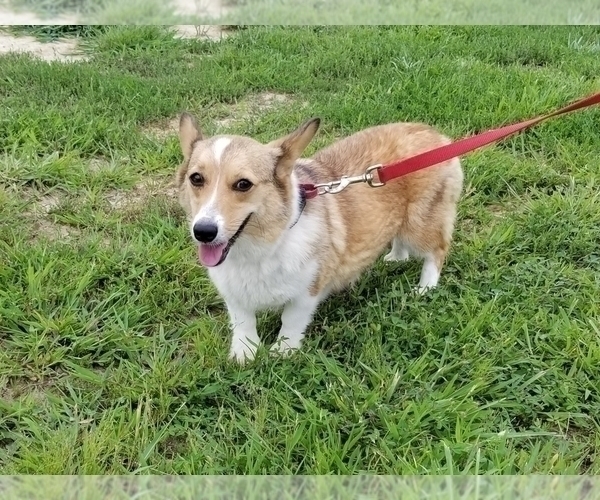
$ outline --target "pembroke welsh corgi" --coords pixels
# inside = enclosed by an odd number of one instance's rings
[[[267,144],[263,144],[249,137],[228,135],[205,138],[191,114],[183,113],[180,120],[179,135],[184,160],[177,173],[181,205],[189,215],[191,235],[197,245],[198,258],[226,303],[232,327],[230,357],[239,362],[253,359],[260,342],[256,325],[256,314],[259,310],[282,307],[282,326],[272,352],[287,353],[299,348],[317,307],[330,294],[348,286],[392,244],[385,261],[403,261],[412,256],[423,258],[424,262],[417,291],[421,293],[437,285],[442,267],[450,246],[463,180],[463,172],[458,158],[395,179],[380,187],[357,183],[336,194],[327,194],[306,200],[300,183],[323,183],[361,174],[371,165],[393,162],[448,143],[449,139],[425,124],[397,123],[377,126],[358,132],[323,149],[309,159],[302,159],[301,155],[319,128],[319,118],[307,121],[292,133]]]

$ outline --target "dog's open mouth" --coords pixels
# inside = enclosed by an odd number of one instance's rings
[[[224,243],[219,245],[201,244],[198,247],[198,258],[201,264],[207,267],[213,267],[218,265],[224,261],[228,252],[229,243]]]
[[[219,244],[199,244],[198,249],[198,259],[201,264],[206,267],[215,267],[224,262],[231,248],[247,224],[252,214],[251,212],[243,222],[231,239],[227,242]]]

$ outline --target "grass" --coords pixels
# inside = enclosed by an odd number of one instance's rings
[[[41,62],[24,55],[1,55],[0,97],[4,111],[0,117],[0,472],[26,474],[287,474],[600,473],[600,416],[599,185],[600,113],[592,109],[546,123],[526,134],[465,157],[466,184],[454,246],[438,290],[420,299],[406,293],[418,281],[419,262],[391,266],[378,262],[353,289],[328,301],[317,313],[303,350],[290,359],[273,359],[262,353],[253,364],[241,368],[228,362],[228,327],[224,306],[197,262],[170,182],[180,159],[178,140],[169,124],[183,108],[198,114],[206,132],[246,133],[264,140],[283,134],[311,115],[323,117],[323,128],[309,152],[362,127],[390,121],[426,121],[454,137],[540,114],[599,89],[598,50],[600,30],[592,27],[530,27],[248,28],[223,41],[179,40],[162,27],[111,27],[85,38],[90,61],[67,64]],[[275,314],[261,316],[260,331],[272,341],[278,328]]]
[[[4,492],[16,498],[83,498],[90,500],[109,498],[117,500],[130,498],[142,492],[153,498],[169,498],[194,499],[200,496],[209,500],[222,500],[230,498],[232,494],[239,494],[250,500],[273,498],[305,500],[320,498],[375,497],[385,500],[398,498],[399,493],[407,500],[419,500],[425,497],[437,500],[452,498],[459,500],[509,499],[522,500],[575,500],[592,496],[591,492],[598,483],[598,479],[588,476],[570,476],[559,478],[543,475],[513,476],[434,476],[430,475],[392,476],[382,476],[356,475],[351,477],[326,475],[298,476],[283,475],[269,476],[224,475],[220,476],[133,476],[10,476],[3,479]]]
[[[459,0],[406,0],[402,1],[382,0],[367,2],[360,0],[316,0],[308,5],[292,0],[220,0],[226,9],[218,22],[232,25],[331,24],[367,24],[376,25],[399,24],[518,24],[522,25],[541,24],[600,24],[600,6],[596,0],[580,0],[575,7],[564,0]],[[131,0],[124,2],[117,0],[3,0],[14,7],[34,10],[41,15],[50,16],[67,13],[79,15],[82,23],[91,24],[212,24],[215,20],[208,17],[207,5],[213,0],[188,0],[196,9],[196,14],[176,14],[177,1],[173,0],[167,3],[160,0]]]
[[[51,42],[69,38],[77,38],[84,39],[92,37],[107,30],[111,26],[101,25],[12,25],[6,27],[6,31],[15,36],[33,36],[38,40],[44,42]]]
[[[600,24],[600,5],[594,0],[581,0],[576,7],[562,0],[488,0],[484,2],[476,0],[439,0],[409,1],[378,0],[374,2],[366,2],[359,0],[319,0],[310,3],[310,7],[294,0],[229,0],[225,3],[234,7],[225,18],[228,22],[250,24],[372,24],[376,25],[389,24],[509,24]]]

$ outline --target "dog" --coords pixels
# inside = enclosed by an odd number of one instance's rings
[[[424,259],[417,292],[422,293],[436,286],[451,243],[463,181],[463,172],[458,158],[406,175],[375,188],[365,184],[351,185],[341,192],[305,199],[301,183],[322,183],[363,173],[371,165],[388,163],[449,143],[449,139],[427,125],[416,123],[396,123],[371,127],[338,141],[307,159],[300,157],[320,127],[320,118],[311,119],[289,134],[266,144],[244,136],[222,135],[210,138],[203,135],[194,116],[184,112],[180,117],[179,136],[183,159],[176,176],[180,202],[189,217],[191,235],[197,246],[198,258],[226,303],[232,330],[230,357],[240,363],[254,359],[260,341],[256,325],[256,313],[263,309],[283,308],[280,332],[271,352],[287,354],[299,348],[317,307],[330,295],[349,286],[392,245],[385,261],[403,261],[412,256]]]

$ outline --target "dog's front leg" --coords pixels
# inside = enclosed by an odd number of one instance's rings
[[[305,330],[311,321],[314,313],[318,306],[320,301],[320,297],[314,297],[306,293],[307,294],[296,298],[285,305],[282,315],[282,326],[276,342],[271,348],[271,352],[276,353],[288,354],[300,347],[305,334]]]
[[[255,311],[242,307],[235,303],[227,302],[227,306],[230,318],[232,331],[233,332],[230,353],[230,358],[240,363],[253,360],[260,342],[257,332]]]

